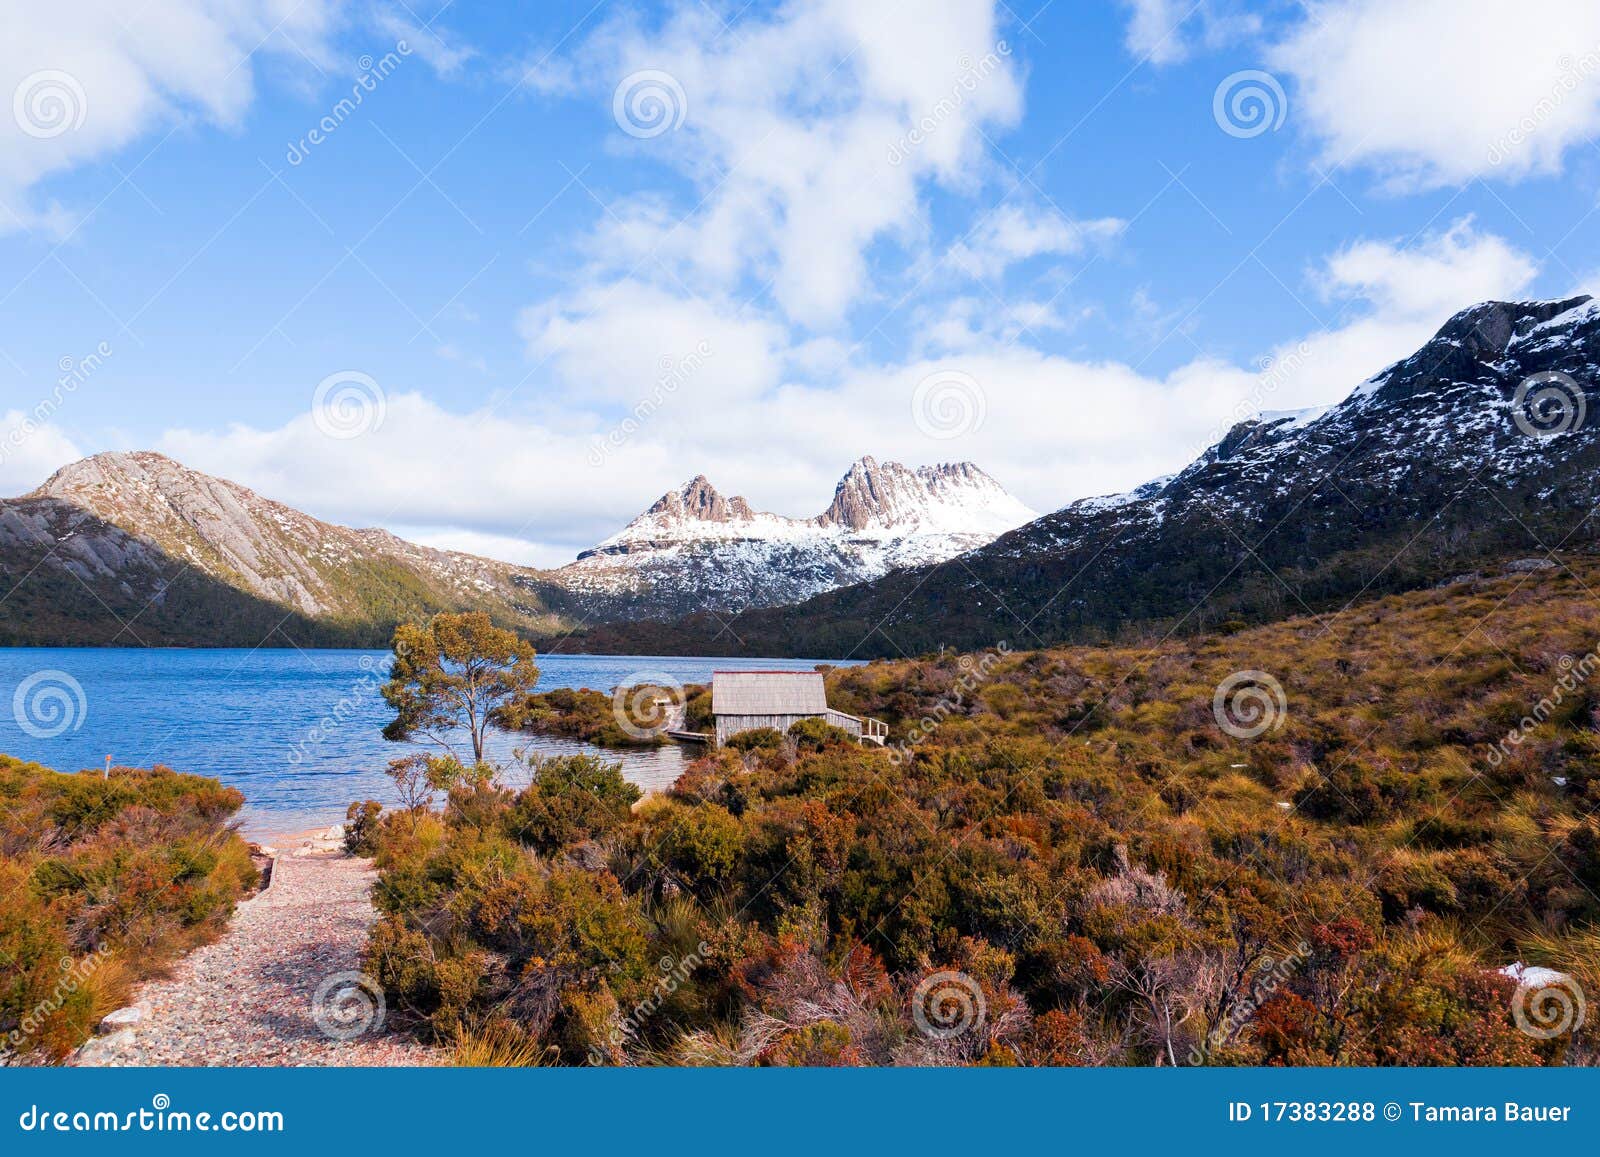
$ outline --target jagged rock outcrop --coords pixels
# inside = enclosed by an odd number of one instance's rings
[[[1034,514],[973,463],[955,463],[914,469],[868,456],[852,463],[823,514],[802,520],[754,510],[743,497],[725,498],[701,475],[665,495],[617,534],[549,577],[564,587],[591,618],[635,617],[664,618],[700,610],[725,612],[797,601],[826,590],[884,575],[895,568],[938,562],[984,544],[1031,519]]]

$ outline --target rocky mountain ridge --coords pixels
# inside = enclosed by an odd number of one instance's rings
[[[1342,608],[1354,599],[1436,583],[1505,558],[1536,557],[1559,563],[1562,551],[1594,549],[1600,476],[1600,302],[1580,297],[1555,301],[1486,302],[1457,313],[1419,351],[1373,375],[1336,406],[1292,414],[1266,413],[1239,424],[1179,473],[1123,495],[1074,502],[949,563],[902,571],[777,610],[749,612],[724,623],[687,619],[655,633],[593,630],[573,643],[591,649],[699,650],[715,643],[735,653],[864,656],[990,646],[1000,638],[1019,646],[1196,629]]]
[[[913,468],[865,456],[854,463],[836,486],[830,505],[816,517],[799,519],[754,510],[743,497],[724,497],[702,474],[669,492],[619,532],[555,573],[554,579],[587,599],[590,612],[618,599],[637,600],[654,610],[646,618],[663,618],[701,608],[688,606],[687,592],[703,593],[704,608],[724,612],[794,602],[836,587],[879,577],[895,568],[940,562],[988,542],[1036,516],[977,466],[965,462]]]
[[[619,534],[564,569],[540,570],[411,543],[381,529],[355,529],[328,523],[229,481],[195,471],[157,452],[108,452],[65,466],[30,494],[0,502],[0,642],[61,644],[298,645],[382,645],[398,619],[456,609],[485,609],[504,624],[534,635],[561,634],[584,622],[732,610],[810,594],[886,571],[899,551],[915,563],[948,556],[1025,520],[1028,513],[972,466],[917,470],[863,459],[841,483],[830,510],[815,520],[793,520],[752,511],[742,498],[725,499],[701,477],[668,494]],[[961,509],[962,498],[993,499],[989,509]]]

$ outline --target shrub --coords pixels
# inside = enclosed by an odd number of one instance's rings
[[[820,751],[831,745],[854,745],[856,741],[855,737],[843,729],[830,725],[822,718],[808,718],[798,721],[789,728],[788,734],[801,750],[812,751]]]
[[[737,863],[744,840],[743,827],[726,809],[716,804],[703,803],[691,806],[668,804],[655,816],[659,855],[676,872],[693,885],[700,884],[712,886],[728,877]]]
[[[545,854],[554,854],[566,846],[605,835],[627,819],[634,804],[641,798],[640,789],[623,778],[621,765],[585,755],[550,757],[534,755],[527,760],[532,773],[530,785],[518,794],[505,820],[510,835]]]
[[[378,826],[382,805],[374,800],[368,800],[350,804],[347,810],[344,834],[344,849],[349,855],[366,857],[375,854],[377,847]]]
[[[763,727],[752,729],[737,733],[726,740],[725,746],[734,750],[747,752],[763,750],[772,751],[780,749],[783,743],[783,734],[774,728]]]
[[[405,1020],[472,1055],[604,1064],[1591,1064],[1600,1059],[1593,1028],[1544,1042],[1516,1031],[1503,964],[1534,960],[1594,981],[1600,884],[1600,738],[1590,697],[1573,695],[1545,711],[1563,654],[1585,654],[1600,635],[1600,605],[1540,577],[1386,599],[1329,616],[1188,639],[1013,654],[972,690],[956,655],[875,664],[827,673],[829,701],[922,739],[901,754],[855,745],[819,721],[743,734],[689,766],[669,794],[639,804],[614,767],[596,761],[541,764],[522,793],[482,784],[404,822],[379,824],[379,923],[368,954]],[[1231,673],[1275,673],[1289,709],[1255,739],[1222,730],[1212,696]],[[936,973],[955,973],[952,1006],[981,997],[988,1019],[970,1035],[934,1041],[918,1029],[912,1001]],[[73,888],[76,867],[38,864],[36,888]],[[1494,635],[1459,628],[1494,611]],[[1571,565],[1600,583],[1600,563],[1572,556]],[[83,799],[68,810],[89,817],[101,801]]]
[[[259,880],[247,848],[227,824],[243,797],[218,782],[157,767],[147,771],[117,767],[109,776],[62,774],[0,755],[0,961],[0,1049],[45,1060],[60,1060],[90,1034],[100,1019],[123,1002],[136,981],[152,975],[184,951],[215,937],[222,930],[236,900]]]

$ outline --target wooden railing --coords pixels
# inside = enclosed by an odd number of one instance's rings
[[[859,724],[858,736],[860,740],[882,746],[886,743],[888,730],[887,725],[881,721],[872,718],[855,716],[829,708],[826,716],[827,722],[839,727],[846,721],[852,724]]]

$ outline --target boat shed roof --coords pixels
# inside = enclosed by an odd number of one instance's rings
[[[769,671],[721,671],[712,673],[713,715],[821,715],[826,713],[827,706],[823,675],[818,672]]]

